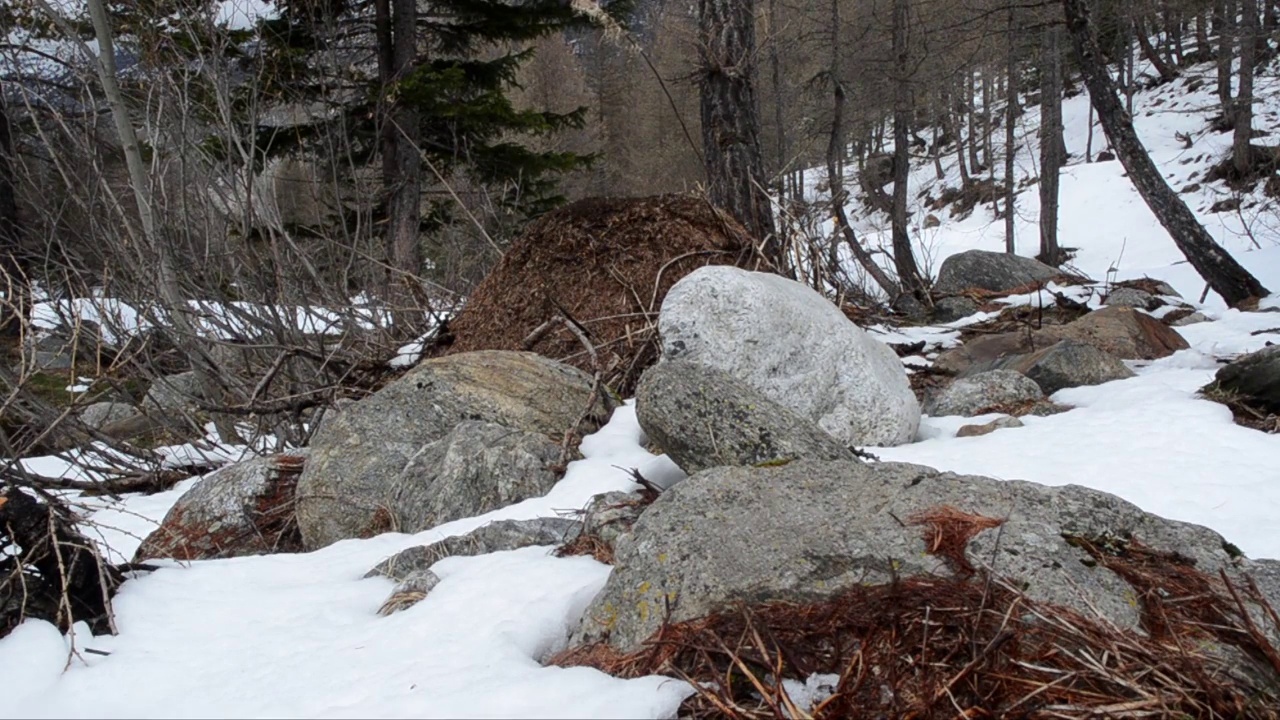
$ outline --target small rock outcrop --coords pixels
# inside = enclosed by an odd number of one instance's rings
[[[1088,547],[1120,548],[1134,542],[1170,554],[1208,574],[1254,569],[1262,594],[1274,604],[1280,597],[1274,561],[1250,561],[1233,554],[1221,536],[1205,527],[1159,518],[1115,496],[1077,486],[1047,487],[1031,483],[952,474],[910,464],[802,461],[775,468],[716,468],[691,477],[660,496],[618,543],[614,572],[587,611],[571,642],[576,647],[602,641],[622,652],[636,651],[668,618],[673,624],[732,607],[734,602],[813,601],[828,598],[853,586],[887,584],[899,578],[928,577],[956,578],[987,570],[1024,588],[1031,599],[1074,608],[1092,618],[1095,612],[1121,628],[1139,628],[1142,617],[1131,584],[1088,552]],[[939,527],[958,522],[969,528],[965,545],[947,550],[935,544]]]
[[[1060,270],[1034,259],[1008,253],[974,250],[970,250],[946,257],[939,271],[938,279],[934,286],[935,293],[954,294],[970,290],[983,290],[997,293],[1008,292],[1034,283],[1048,281],[1064,275]]]
[[[933,417],[950,415],[971,416],[992,412],[991,408],[1014,405],[1042,400],[1045,396],[1038,384],[1021,373],[1010,370],[994,370],[958,379],[949,386],[927,398],[924,404],[924,412]]]
[[[79,417],[80,421],[91,428],[100,429],[107,425],[138,416],[140,412],[132,405],[125,403],[109,401],[92,403],[84,407],[80,412]]]
[[[1121,359],[1150,360],[1169,356],[1175,352],[1190,347],[1185,339],[1175,330],[1149,315],[1129,307],[1111,306],[1090,313],[1064,326],[1054,328],[1061,339],[1071,339],[1086,343]]]
[[[941,323],[950,323],[971,316],[978,312],[980,308],[976,302],[966,297],[960,296],[952,296],[938,299],[934,304],[933,315],[934,322]]]
[[[1243,356],[1220,368],[1209,388],[1235,396],[1253,407],[1269,412],[1280,412],[1280,345],[1274,345]]]
[[[592,381],[585,373],[529,352],[481,351],[427,360],[378,392],[325,419],[311,443],[313,455],[298,485],[298,521],[307,548],[319,548],[343,539],[368,536],[394,529],[411,532],[429,527],[430,517],[462,517],[546,488],[555,476],[551,468],[537,468],[539,463],[554,464],[553,449],[590,407],[580,432],[593,432],[607,417],[610,408],[598,397],[592,398]]]
[[[365,574],[365,578],[381,576],[400,581],[416,573],[427,571],[437,562],[447,557],[480,555],[542,545],[558,545],[576,535],[582,527],[582,522],[573,519],[554,517],[544,517],[525,520],[503,520],[491,522],[463,535],[453,536],[428,545],[410,547],[384,560]]]
[[[1064,340],[1049,347],[1031,354],[1006,358],[999,363],[1000,368],[1019,372],[1034,381],[1046,396],[1065,388],[1094,385],[1131,377],[1135,375],[1123,362],[1094,346],[1073,340]]]
[[[1010,416],[1004,416],[990,422],[982,424],[971,424],[962,426],[957,430],[956,437],[960,438],[969,437],[975,437],[987,435],[1000,429],[1008,429],[1021,427],[1025,426],[1018,418]]]
[[[728,465],[736,466],[789,461],[800,458],[827,459],[852,459],[854,454],[848,448],[813,422],[721,370],[683,360],[660,362],[645,372],[637,389],[636,408],[637,418],[646,435],[684,471],[692,473],[712,467]]]
[[[207,476],[184,494],[166,515],[159,528],[145,538],[136,553],[134,561],[139,562],[151,558],[169,558],[188,561],[301,551],[301,540],[294,514],[294,500],[297,481],[310,451],[301,448],[287,454],[255,458],[224,467]]]
[[[765,396],[807,418],[844,444],[891,446],[913,441],[919,422],[919,407],[897,354],[851,322],[823,296],[804,285],[773,274],[746,271],[726,266],[703,267],[681,280],[670,291],[658,316],[664,360],[685,360],[722,370]]]

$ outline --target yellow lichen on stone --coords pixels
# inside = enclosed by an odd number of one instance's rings
[[[643,581],[638,587],[636,591],[642,594],[648,593],[651,588],[651,584],[647,581]]]

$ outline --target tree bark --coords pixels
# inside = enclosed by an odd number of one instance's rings
[[[1214,29],[1218,35],[1217,62],[1217,91],[1223,115],[1229,125],[1233,120],[1233,112],[1231,80],[1233,53],[1233,24],[1234,4],[1228,0],[1218,0],[1214,5]]]
[[[405,103],[388,101],[384,103],[385,118],[383,150],[392,149],[391,158],[383,158],[384,184],[389,194],[386,242],[389,253],[388,265],[392,274],[389,284],[388,301],[392,309],[393,328],[397,336],[408,337],[417,333],[423,314],[414,311],[418,307],[416,286],[421,268],[420,235],[421,213],[421,161],[419,153],[420,119],[417,111]],[[389,17],[391,47],[389,54],[385,46],[379,49],[380,67],[389,60],[391,66],[386,89],[390,90],[413,70],[417,57],[417,6],[415,0],[390,0]],[[380,41],[388,40],[384,29],[380,34]]]
[[[1015,206],[1016,196],[1015,167],[1016,145],[1015,125],[1018,107],[1018,87],[1014,45],[1014,23],[1015,17],[1013,5],[1009,4],[1007,12],[1006,62],[1005,157],[1005,214],[1004,219],[1006,252],[1013,254],[1016,250],[1015,227]]]
[[[927,300],[924,283],[915,261],[907,226],[907,205],[910,164],[909,145],[909,127],[912,119],[911,92],[909,73],[909,51],[907,41],[909,14],[909,0],[894,0],[893,25],[893,50],[895,61],[894,120],[894,187],[891,217],[894,260],[902,292],[910,294],[923,303]]]
[[[1252,167],[1251,144],[1253,112],[1252,113],[1256,40],[1258,29],[1257,0],[1240,0],[1241,19],[1239,25],[1240,62],[1238,91],[1235,98],[1233,118],[1233,131],[1232,162],[1236,174],[1242,178],[1247,176]]]
[[[4,100],[4,84],[0,81],[0,272],[5,276],[0,278],[0,291],[6,294],[3,307],[0,307],[0,335],[14,337],[20,335],[29,311],[27,299],[28,293],[23,272],[22,234],[17,212],[14,152],[11,128]]]
[[[1139,18],[1134,19],[1134,29],[1143,57],[1147,59],[1157,71],[1161,84],[1171,82],[1178,77],[1178,72],[1155,48],[1150,41],[1145,23]]]
[[[755,90],[755,33],[754,0],[699,0],[699,36],[701,113],[704,161],[706,166],[711,201],[737,219],[756,237],[763,242],[763,253],[781,272],[788,264],[775,234],[772,208],[764,189],[760,140],[760,127]]]
[[[826,152],[826,163],[833,215],[837,231],[855,258],[868,274],[886,294],[891,301],[899,295],[900,288],[879,265],[859,241],[848,219],[845,207],[847,200],[840,163],[845,143],[844,125],[845,89],[839,79],[838,70],[841,64],[840,40],[837,34],[832,32],[830,78],[832,85],[832,125]],[[840,0],[830,0],[832,28],[839,28],[839,10]]]
[[[1264,297],[1270,292],[1212,238],[1177,194],[1170,188],[1138,137],[1130,118],[1121,105],[1092,28],[1087,0],[1062,0],[1066,21],[1082,74],[1101,123],[1115,152],[1139,193],[1183,254],[1214,291],[1221,295],[1229,306],[1236,307],[1252,299]]]
[[[1040,202],[1039,228],[1040,234],[1040,261],[1056,267],[1064,261],[1057,241],[1059,188],[1059,174],[1064,158],[1062,152],[1062,100],[1059,29],[1056,25],[1049,25],[1043,30],[1041,72],[1041,90],[1040,163],[1041,167],[1039,188]]]

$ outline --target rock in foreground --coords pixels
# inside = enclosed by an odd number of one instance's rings
[[[1261,569],[1256,578],[1273,604],[1280,599],[1280,575],[1274,561],[1246,561],[1230,554],[1222,537],[1207,528],[1159,518],[1109,494],[1076,486],[1048,487],[1025,482],[956,475],[909,464],[801,461],[774,468],[716,468],[694,476],[661,495],[617,544],[615,568],[604,590],[595,599],[573,637],[574,646],[603,641],[623,653],[635,650],[659,628],[669,606],[672,623],[699,617],[739,602],[811,601],[829,598],[848,587],[890,583],[894,578],[959,577],[985,568],[1024,584],[1030,598],[1101,615],[1121,628],[1138,628],[1140,618],[1133,587],[1082,549],[1089,544],[1121,548],[1135,540],[1160,552],[1171,552],[1210,575],[1223,568]],[[932,526],[957,521],[974,528],[972,541],[953,558],[927,541]]]
[[[555,462],[551,450],[590,404],[593,409],[580,432],[593,432],[607,416],[607,408],[592,396],[592,380],[582,372],[531,353],[482,351],[428,360],[398,380],[326,420],[311,443],[313,455],[298,485],[298,522],[307,548],[319,548],[343,539],[368,536],[395,529],[409,533],[430,526],[433,517],[462,517],[547,487],[555,479],[549,467],[538,467],[542,461]],[[440,492],[447,486],[461,492],[454,501]],[[442,476],[453,478],[445,485],[435,485]],[[522,488],[516,495],[502,488]],[[455,433],[463,422],[473,423]]]

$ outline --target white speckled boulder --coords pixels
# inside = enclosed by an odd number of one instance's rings
[[[664,301],[659,320],[664,360],[685,360],[723,370],[778,403],[817,423],[822,429],[847,445],[892,446],[913,441],[921,413],[897,354],[847,319],[831,302],[809,287],[774,274],[747,271],[729,266],[709,266],[693,272],[672,287]]]

